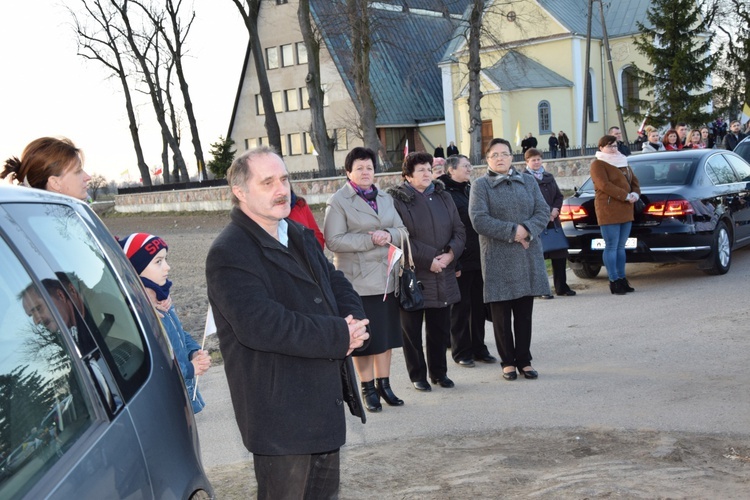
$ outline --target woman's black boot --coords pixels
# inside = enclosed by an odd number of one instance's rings
[[[623,287],[621,280],[617,279],[619,280],[611,281],[609,282],[610,290],[612,294],[623,295],[625,295],[626,291]]]
[[[619,280],[624,291],[629,293],[630,292],[634,292],[635,290],[636,289],[632,288],[626,278],[621,278]]]
[[[375,386],[375,382],[371,380],[372,381],[366,382],[361,382],[362,395],[366,409],[370,412],[378,412],[382,410],[382,406],[380,402],[380,398],[376,390]]]
[[[404,401],[395,396],[390,386],[389,377],[385,377],[383,378],[376,378],[376,385],[377,391],[379,395],[388,405],[393,406],[400,406],[404,404]]]

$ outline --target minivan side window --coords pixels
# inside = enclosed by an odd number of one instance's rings
[[[93,411],[90,400],[85,395],[78,366],[73,361],[70,344],[65,342],[57,323],[60,316],[53,301],[46,298],[47,294],[34,284],[30,276],[4,240],[0,237],[0,259],[3,271],[0,275],[0,498],[12,498],[23,495],[76,441],[93,423]]]
[[[64,205],[16,205],[8,204],[5,208],[25,233],[30,236],[43,258],[55,272],[56,277],[75,306],[75,311],[84,321],[86,328],[78,328],[78,346],[81,357],[98,347],[110,368],[121,395],[127,402],[147,378],[149,367],[145,341],[136,323],[128,301],[102,250],[86,225],[74,210]]]

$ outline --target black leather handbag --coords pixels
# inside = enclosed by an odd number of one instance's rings
[[[408,233],[405,231],[401,231],[402,241],[402,254],[400,260],[400,266],[398,276],[398,282],[396,288],[396,294],[399,300],[400,307],[406,311],[416,311],[424,308],[424,299],[422,289],[422,284],[417,280]],[[407,262],[407,250],[408,252],[408,265]]]
[[[561,228],[557,227],[545,228],[540,235],[540,237],[544,253],[546,253],[568,249],[569,247],[566,236]]]

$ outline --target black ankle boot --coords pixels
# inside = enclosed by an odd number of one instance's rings
[[[625,292],[634,292],[635,290],[636,289],[632,288],[626,278],[622,278],[618,280],[621,284],[622,287]]]
[[[393,406],[400,406],[404,404],[404,401],[398,398],[393,392],[390,386],[389,377],[385,377],[383,378],[376,378],[376,385],[377,391],[379,395],[388,405]]]
[[[375,382],[371,380],[372,381],[366,382],[361,382],[362,395],[366,409],[370,412],[378,412],[382,410],[382,406],[380,402],[380,398],[376,390],[375,386]]]
[[[623,295],[625,295],[626,292],[620,280],[618,279],[619,280],[611,281],[609,282],[610,290],[612,294]]]

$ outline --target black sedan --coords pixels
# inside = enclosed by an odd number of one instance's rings
[[[696,261],[701,269],[710,274],[725,274],[730,268],[732,250],[750,244],[750,164],[730,151],[705,149],[641,154],[629,157],[629,163],[639,180],[645,209],[636,215],[626,246],[627,262],[661,262]],[[583,278],[595,278],[603,265],[602,254],[604,244],[594,209],[594,186],[590,177],[574,195],[564,201],[560,216],[565,234],[568,239],[570,265],[576,275]]]

